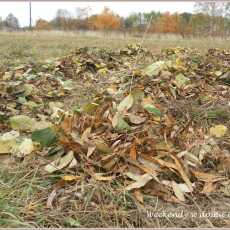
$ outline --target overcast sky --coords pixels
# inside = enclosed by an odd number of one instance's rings
[[[77,7],[84,7],[91,6],[91,13],[100,13],[106,5],[108,7],[121,16],[126,16],[133,12],[149,12],[153,10],[163,12],[167,11],[183,13],[181,12],[193,12],[194,2],[108,2],[63,2],[58,2],[32,2],[32,12],[33,24],[37,19],[42,18],[48,20],[52,19],[55,15],[57,9],[63,8],[66,9],[74,14]],[[21,26],[25,26],[29,24],[29,2],[0,2],[0,17],[5,18],[9,13],[13,13],[19,20]]]

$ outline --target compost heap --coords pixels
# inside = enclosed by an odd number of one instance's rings
[[[157,196],[166,201],[175,203],[188,202],[191,195],[196,196],[203,194],[222,193],[226,196],[230,196],[230,134],[230,52],[225,50],[211,49],[204,55],[193,49],[176,48],[163,50],[160,55],[153,55],[139,45],[129,45],[124,49],[117,51],[107,49],[89,48],[82,48],[59,60],[42,63],[33,63],[13,68],[3,69],[1,73],[0,90],[1,99],[0,110],[0,124],[1,128],[0,145],[0,154],[11,154],[16,158],[22,159],[31,154],[37,154],[47,160],[45,165],[41,165],[46,173],[60,175],[59,186],[64,187],[66,183],[78,185],[100,181],[104,184],[119,180],[120,189],[132,192],[139,202],[143,202],[143,194]],[[77,94],[79,99],[73,99]]]

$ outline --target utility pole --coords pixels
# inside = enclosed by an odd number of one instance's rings
[[[29,0],[29,28],[31,31],[32,27],[32,18],[31,5],[31,0]]]

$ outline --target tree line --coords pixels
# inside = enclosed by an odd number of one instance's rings
[[[148,33],[169,34],[175,34],[183,36],[181,37],[194,36],[199,36],[206,37],[204,36],[221,37],[229,37],[230,33],[230,2],[199,2],[195,4],[194,13],[173,13],[167,12],[163,13],[154,11],[147,13],[133,13],[126,17],[121,17],[106,6],[101,13],[92,15],[90,12],[92,10],[88,7],[84,8],[77,8],[74,15],[65,9],[60,9],[56,12],[56,16],[52,20],[48,21],[44,19],[38,19],[32,29],[39,30],[91,30],[108,32],[109,31],[120,31],[132,33],[133,32],[144,32],[148,27]],[[10,26],[17,29],[19,26],[18,19],[10,13],[5,20],[0,20],[0,25]]]

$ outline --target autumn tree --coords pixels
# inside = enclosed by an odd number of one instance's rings
[[[172,15],[168,12],[166,12],[162,14],[161,17],[160,16],[155,24],[155,32],[162,33],[176,33],[177,31],[177,15]]]
[[[105,7],[101,14],[98,15],[95,19],[94,24],[95,28],[101,30],[106,31],[119,29],[120,27],[120,18],[119,16],[114,14],[110,9]]]
[[[35,29],[38,30],[51,30],[52,28],[51,24],[49,24],[51,23],[43,19],[38,19],[36,22]]]

